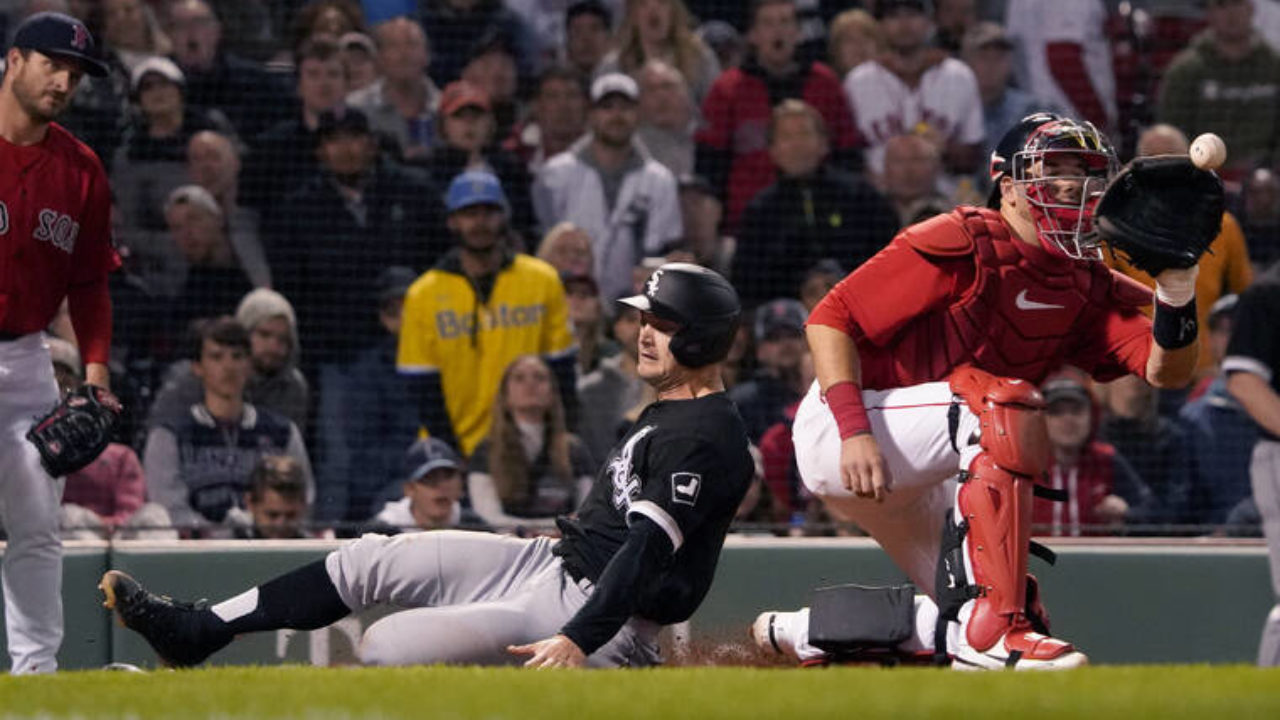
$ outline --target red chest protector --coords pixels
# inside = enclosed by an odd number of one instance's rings
[[[907,240],[918,251],[928,256],[958,260],[967,255],[974,263],[972,284],[949,306],[918,320],[915,330],[933,336],[929,375],[940,380],[959,364],[970,363],[994,375],[1024,379],[1037,384],[1072,358],[1089,338],[1100,331],[1110,308],[1150,302],[1150,290],[1138,289],[1119,280],[1103,263],[1089,263],[1058,257],[1038,247],[1031,247],[1013,237],[998,212],[984,208],[962,207],[911,232]]]

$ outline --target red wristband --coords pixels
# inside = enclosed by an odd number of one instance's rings
[[[828,387],[823,396],[835,419],[842,440],[861,434],[870,433],[871,428],[862,397],[862,391],[858,384],[851,381],[843,381]]]

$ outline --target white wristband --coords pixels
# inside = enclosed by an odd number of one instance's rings
[[[1195,295],[1195,286],[1198,270],[1198,265],[1185,269],[1167,269],[1160,273],[1156,278],[1155,294],[1158,301],[1170,307],[1181,307],[1192,301]]]

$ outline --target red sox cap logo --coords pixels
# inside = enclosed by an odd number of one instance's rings
[[[90,36],[86,28],[81,24],[77,23],[72,25],[73,35],[71,42],[72,47],[78,50],[83,51],[87,49],[90,40]]]

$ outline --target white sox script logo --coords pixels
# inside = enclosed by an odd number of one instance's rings
[[[660,279],[664,271],[661,269],[656,269],[647,282],[646,294],[650,297],[655,297]]]
[[[73,252],[80,225],[69,216],[47,208],[40,211],[38,215],[38,225],[32,236],[37,240],[47,242],[69,254]]]
[[[638,476],[632,474],[632,458],[635,445],[643,438],[657,428],[652,425],[647,425],[640,429],[627,440],[616,456],[609,464],[608,471],[613,489],[612,500],[616,508],[624,510],[629,508],[633,497],[639,494],[640,484]]]
[[[7,207],[3,202],[0,202],[0,235],[7,234],[9,227],[9,215]]]

